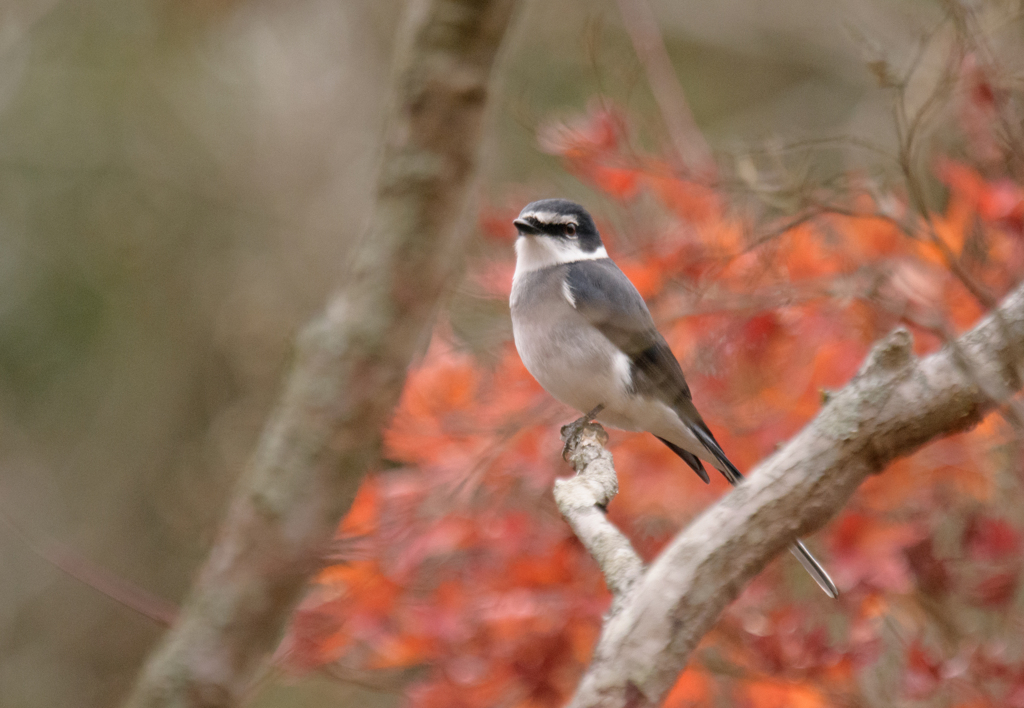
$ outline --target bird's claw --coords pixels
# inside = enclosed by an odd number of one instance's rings
[[[562,456],[564,460],[568,460],[571,446],[574,440],[582,431],[583,426],[590,422],[587,416],[582,416],[574,421],[561,427],[560,432],[561,437],[564,442]]]
[[[580,434],[585,426],[589,424],[604,408],[604,404],[600,404],[584,415],[570,423],[561,427],[560,431],[560,435],[564,443],[562,454],[563,459],[568,461],[571,444]]]

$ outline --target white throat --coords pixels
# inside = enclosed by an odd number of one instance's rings
[[[606,249],[602,246],[593,251],[587,252],[580,248],[578,243],[564,239],[541,235],[534,236],[522,236],[517,239],[515,246],[517,258],[513,281],[527,273],[552,266],[581,261],[609,258]]]

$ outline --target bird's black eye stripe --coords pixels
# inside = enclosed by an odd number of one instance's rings
[[[564,236],[571,239],[577,239],[578,224],[571,222],[548,222],[542,221],[532,214],[520,218],[539,232],[552,236],[559,237]]]

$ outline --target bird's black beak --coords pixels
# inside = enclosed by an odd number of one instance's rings
[[[535,235],[540,233],[540,230],[529,222],[523,219],[517,218],[513,222],[521,235]]]

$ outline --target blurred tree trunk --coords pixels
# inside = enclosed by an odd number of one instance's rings
[[[512,14],[515,0],[414,0],[409,3],[395,58],[393,99],[370,231],[357,250],[347,284],[299,337],[292,372],[238,486],[218,538],[176,622],[146,664],[127,706],[225,706],[238,704],[264,664],[307,580],[319,567],[323,553],[363,477],[379,460],[382,430],[402,388],[410,359],[430,329],[440,297],[461,268],[465,237],[464,215],[495,59]]]

